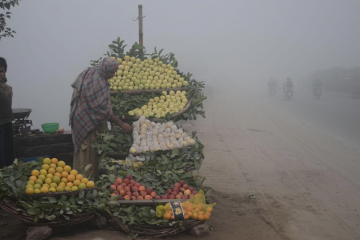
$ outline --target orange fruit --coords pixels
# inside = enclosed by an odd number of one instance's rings
[[[188,214],[187,213],[187,210],[183,210],[184,215]]]
[[[64,171],[68,172],[69,174],[71,171],[71,167],[67,165],[64,167]]]
[[[169,219],[168,220],[171,218],[170,214],[167,213],[163,215],[164,220],[165,219]]]
[[[40,172],[37,170],[33,170],[31,174],[31,175],[36,177],[40,175]]]
[[[200,215],[204,215],[204,212],[201,211],[197,213]]]
[[[57,165],[52,163],[50,164],[50,168],[52,168],[56,169]]]
[[[87,178],[83,178],[82,180],[81,178],[81,183],[85,183],[86,184],[89,180]]]
[[[52,158],[51,161],[53,164],[57,164],[58,163],[58,159],[54,158]]]
[[[66,165],[64,161],[60,161],[56,164],[60,167],[65,167],[65,165]]]
[[[65,185],[68,181],[67,178],[61,178],[61,182],[65,183]]]
[[[57,167],[56,170],[58,173],[62,173],[64,171],[62,167]]]
[[[62,178],[62,175],[61,174],[57,172],[57,173],[54,174],[54,176],[56,176],[60,178]]]
[[[211,215],[211,213],[207,212],[206,211],[205,216],[206,216],[210,217]]]
[[[42,169],[46,170],[46,171],[51,167],[47,164],[43,164],[42,167]]]
[[[49,168],[48,171],[48,173],[53,174],[55,174],[56,170],[53,168]]]
[[[70,174],[75,176],[79,174],[78,173],[77,170],[71,170]]]
[[[186,214],[191,218],[193,215],[193,213],[191,211]]]
[[[68,172],[64,171],[61,173],[61,175],[63,178],[67,178],[69,174]]]
[[[73,183],[74,186],[78,186],[81,182],[78,180],[74,180]]]
[[[86,184],[86,186],[90,188],[90,187],[94,187],[94,185],[95,185],[93,181],[88,181]]]
[[[203,204],[199,203],[201,204],[198,204],[197,209],[198,207],[201,211],[203,208]]]
[[[46,179],[45,180],[46,185],[47,184],[51,184],[52,182],[52,178],[48,178]]]
[[[205,210],[210,213],[211,213],[213,209],[210,207],[209,207]]]
[[[76,174],[76,179],[81,181],[83,178],[84,177],[80,174],[78,174],[77,176]]]
[[[69,175],[67,178],[67,179],[69,182],[73,182],[75,180],[75,176],[73,175]]]
[[[185,215],[185,220],[189,218],[189,216],[187,215]]]
[[[70,187],[69,188],[73,187],[73,183],[69,182],[67,182],[66,185],[66,187]]]
[[[196,212],[192,214],[194,215],[191,217],[195,220],[199,219],[198,218],[198,214]]]
[[[195,212],[197,213],[201,210],[199,208],[195,208],[194,211]]]
[[[50,173],[46,175],[46,178],[48,178],[52,179],[53,178],[53,174],[50,174]]]
[[[192,207],[187,207],[187,211],[190,212],[192,212]]]
[[[63,182],[61,182],[57,185],[63,187],[63,188],[67,185]]]
[[[28,179],[34,181],[34,183],[37,179],[37,177],[33,176],[32,176]]]
[[[199,221],[204,221],[204,215],[199,215],[198,218]]]
[[[210,216],[205,215],[204,218],[205,221],[209,220],[209,218]]]

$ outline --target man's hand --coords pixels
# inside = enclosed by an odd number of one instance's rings
[[[126,133],[131,132],[133,129],[130,125],[126,123],[122,123],[120,126]]]
[[[7,79],[5,75],[0,75],[0,82],[6,83],[7,81]]]

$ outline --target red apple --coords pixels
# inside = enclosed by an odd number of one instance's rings
[[[176,195],[176,199],[181,199],[182,197],[180,195]]]
[[[176,196],[177,194],[177,192],[172,192],[171,195]]]
[[[140,183],[135,183],[135,186],[139,188],[141,185]]]
[[[121,184],[122,183],[122,179],[121,178],[117,178],[116,181],[117,183]]]
[[[184,199],[188,199],[188,196],[186,195],[184,195],[180,198]]]
[[[119,186],[117,187],[117,191],[121,192],[119,191],[123,189],[122,187],[123,186]]]
[[[123,187],[126,187],[128,185],[125,183],[119,184]]]
[[[135,191],[131,194],[136,197],[140,196],[139,192]]]
[[[189,188],[188,184],[184,184],[183,187],[184,189],[188,189]]]
[[[130,192],[128,192],[125,194],[131,197],[132,195],[132,193]]]
[[[137,197],[133,196],[132,195],[131,200],[137,200]]]
[[[130,182],[130,184],[135,184],[136,183],[135,180],[131,179]]]
[[[162,195],[161,198],[163,199],[167,199],[169,198],[165,195]]]
[[[170,194],[169,193],[165,193],[165,195],[169,196]]]
[[[161,197],[160,196],[156,196],[155,199],[161,199]]]
[[[171,199],[175,199],[175,196],[173,195],[171,195],[167,198]]]
[[[138,200],[142,200],[145,199],[141,196],[138,196],[137,199]]]
[[[130,180],[134,178],[130,175],[128,175],[127,174],[126,179]]]
[[[139,191],[146,191],[146,188],[143,186],[138,187],[139,189]]]
[[[185,184],[185,181],[184,180],[180,180],[179,182],[181,185]]]
[[[145,198],[145,200],[149,200],[153,199],[152,196],[148,195],[146,195]]]
[[[175,188],[180,188],[181,186],[181,184],[179,183],[175,183],[174,187],[175,185]]]
[[[141,191],[140,194],[141,196],[145,197],[147,195],[146,191]]]
[[[120,185],[118,182],[114,182],[113,186],[114,184],[116,187]]]
[[[135,185],[132,184],[128,184],[128,186],[130,189]]]
[[[146,191],[148,195],[152,193],[150,192],[153,192],[153,189],[152,188],[148,188],[147,190],[146,188]]]
[[[175,187],[174,186],[173,191],[179,192],[179,188]]]
[[[134,185],[131,189],[133,192],[137,192],[138,190],[139,189],[135,186]]]
[[[167,193],[171,194],[172,193],[172,189],[167,189]]]
[[[196,190],[192,187],[189,187],[190,192],[192,192]]]
[[[118,191],[114,191],[113,194],[119,195],[119,192]]]
[[[196,195],[197,193],[197,191],[193,191],[190,193]]]
[[[186,189],[182,187],[178,190],[180,190],[180,192],[184,192],[185,190]]]
[[[114,185],[112,185],[109,187],[115,190],[118,188]]]
[[[123,183],[129,184],[130,180],[129,179],[125,179],[124,178]]]
[[[150,194],[152,198],[155,198],[157,194],[155,192],[151,192],[151,194]]]
[[[124,198],[124,200],[130,200],[131,199],[129,195],[125,195]]]
[[[126,191],[125,190],[121,190],[120,193],[121,196],[125,196],[126,195]]]
[[[183,196],[184,195],[183,192],[179,192],[178,195]]]
[[[123,189],[126,190],[128,193],[130,190],[130,188],[128,186]]]

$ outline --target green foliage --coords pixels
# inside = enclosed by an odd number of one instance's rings
[[[150,54],[152,60],[158,58],[160,59],[158,60],[163,62],[163,64],[168,64],[172,65],[175,69],[178,67],[178,63],[176,59],[175,60],[175,55],[174,53],[164,54],[166,55],[161,55],[164,49],[161,49],[158,53],[156,48],[155,46],[154,51],[154,53]]]
[[[91,143],[91,145],[95,151],[99,154],[101,154],[105,152],[121,152],[128,153],[132,145],[132,140],[131,136],[127,134],[123,131],[121,127],[117,126],[114,126],[110,131],[102,133],[97,133],[97,136],[95,141]]]
[[[17,33],[11,29],[6,27],[6,18],[9,19],[11,18],[11,12],[6,11],[6,10],[10,10],[11,7],[15,7],[15,5],[19,5],[19,1],[17,0],[1,0],[0,3],[0,8],[5,11],[7,12],[3,13],[0,13],[0,41],[2,37],[14,37],[13,34]]]

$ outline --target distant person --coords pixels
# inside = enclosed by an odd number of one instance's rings
[[[293,91],[294,85],[292,80],[290,79],[292,78],[287,78],[287,80],[284,85],[284,92],[285,94],[287,90],[289,90]]]
[[[273,94],[275,92],[276,88],[276,82],[272,79],[274,78],[271,78],[267,85],[268,86],[268,90],[270,94]]]
[[[12,100],[13,94],[12,87],[7,84],[6,71],[7,73],[7,63],[5,59],[1,57],[0,58],[0,89],[3,90],[9,99],[10,101],[10,105],[12,105]]]
[[[313,86],[313,92],[314,96],[316,95],[316,91],[319,90],[320,90],[320,94],[322,94],[322,83],[320,79],[318,78],[317,77],[314,81]]]
[[[71,106],[69,120],[69,124],[71,127],[74,146],[74,157],[73,168],[78,169],[92,163],[93,176],[97,175],[98,162],[96,154],[91,147],[91,143],[95,140],[96,132],[101,132],[107,129],[107,122],[109,121],[121,127],[126,132],[130,132],[133,128],[128,124],[123,122],[113,114],[110,96],[110,85],[108,80],[114,77],[119,65],[115,59],[109,57],[104,59],[100,64],[94,67],[90,67],[82,72],[77,78],[71,86],[73,87],[73,93],[70,106]]]

